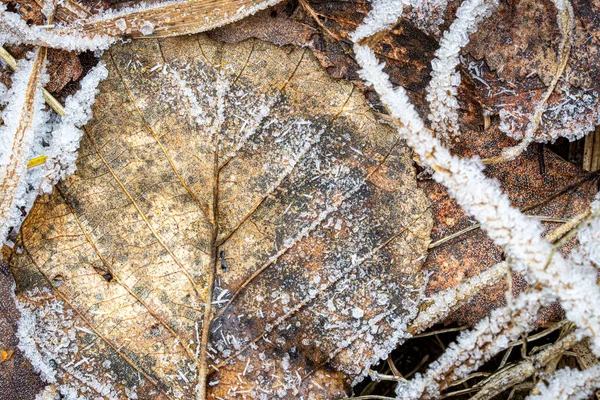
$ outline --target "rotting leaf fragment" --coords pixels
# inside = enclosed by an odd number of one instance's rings
[[[40,199],[22,228],[18,244],[24,251],[11,259],[19,300],[42,321],[31,333],[40,362],[54,372],[58,385],[94,395],[123,398],[135,393],[141,398],[193,398],[205,368],[208,398],[272,397],[344,398],[350,382],[395,347],[399,333],[414,316],[425,286],[420,266],[428,245],[432,219],[429,203],[417,185],[409,151],[391,128],[376,121],[358,90],[348,82],[331,80],[308,50],[278,47],[255,40],[225,46],[201,36],[139,41],[111,48],[105,58],[110,73],[95,104],[94,119],[85,127],[76,174],[58,184],[53,194]],[[46,345],[54,340],[67,343],[64,351]],[[81,385],[81,374],[91,374],[94,379]],[[210,337],[205,348],[200,344],[210,331]]]

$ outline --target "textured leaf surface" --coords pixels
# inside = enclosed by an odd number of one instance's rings
[[[44,385],[38,374],[34,372],[32,366],[17,346],[19,342],[17,335],[17,322],[20,318],[20,314],[16,307],[13,294],[14,284],[8,265],[4,262],[0,262],[0,392],[5,400],[32,399]]]
[[[521,0],[501,3],[497,11],[485,24],[485,28],[474,34],[471,43],[465,50],[475,58],[468,60],[468,68],[472,75],[476,76],[475,85],[480,94],[481,101],[492,113],[499,113],[504,121],[503,131],[516,138],[520,138],[530,120],[533,111],[553,77],[556,66],[559,62],[558,49],[560,41],[556,8],[551,1]],[[594,128],[597,122],[599,81],[600,73],[598,59],[600,44],[600,11],[596,2],[589,0],[573,0],[574,17],[569,60],[561,79],[549,100],[535,139],[540,142],[552,141],[561,136],[571,139],[580,138]]]
[[[210,303],[211,334],[208,349],[210,395],[222,397],[342,398],[350,381],[395,347],[398,331],[413,316],[425,285],[420,267],[429,241],[432,219],[428,201],[417,185],[409,152],[391,128],[376,121],[358,90],[348,82],[331,80],[308,51],[253,41],[224,46],[201,36],[173,39],[138,41],[112,49],[106,57],[111,72],[95,105],[95,118],[86,128],[76,174],[59,184],[52,195],[40,199],[22,228],[19,245],[10,262],[18,284],[17,296],[39,319],[34,333],[39,360],[64,388],[121,399],[135,391],[140,397],[192,398],[203,355],[200,347],[204,316]],[[212,273],[215,279],[214,296],[209,298]]]

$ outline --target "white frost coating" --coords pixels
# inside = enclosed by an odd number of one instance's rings
[[[570,258],[572,262],[580,266],[594,264],[595,268],[600,268],[600,192],[590,206],[593,215],[587,226],[582,227],[579,233],[579,238],[580,246],[570,253]]]
[[[600,387],[600,364],[597,364],[583,371],[573,370],[569,368],[560,369],[551,376],[549,384],[539,383],[536,388],[539,394],[527,396],[526,400],[582,400],[590,398],[594,390]]]
[[[75,162],[81,138],[83,134],[80,128],[86,124],[92,117],[92,112],[91,108],[99,91],[97,85],[109,75],[105,65],[102,61],[80,81],[80,90],[73,95],[68,97],[65,102],[65,114],[53,130],[49,148],[47,152],[47,160],[44,166],[45,176],[40,185],[40,191],[47,194],[58,181],[73,173],[76,169]]]
[[[451,344],[440,358],[432,363],[424,374],[418,374],[409,382],[398,385],[396,392],[399,399],[419,399],[424,392],[434,397],[439,393],[439,382],[444,382],[449,374],[454,380],[463,378],[483,364],[497,353],[508,347],[510,342],[518,339],[522,333],[529,331],[533,326],[540,304],[540,297],[543,297],[544,303],[551,297],[537,291],[523,293],[508,306],[493,311],[490,316],[483,319],[472,330],[461,333],[455,342]]]
[[[28,291],[26,296],[32,303],[20,303],[13,294],[14,303],[21,314],[18,324],[17,336],[19,340],[18,346],[44,381],[54,384],[64,399],[75,400],[97,398],[98,394],[102,398],[113,400],[121,398],[113,386],[114,379],[109,370],[93,375],[86,372],[87,364],[93,360],[84,356],[76,344],[77,326],[75,322],[75,317],[71,309],[65,309],[63,302],[56,299],[47,288],[41,290],[36,287]],[[66,374],[71,379],[66,379]]]
[[[12,222],[20,218],[21,212],[17,206],[25,195],[27,185],[24,178],[27,168],[27,157],[34,141],[34,133],[45,121],[39,116],[44,104],[41,89],[43,83],[48,77],[44,75],[38,85],[34,98],[33,110],[27,110],[26,97],[27,89],[34,66],[35,56],[31,61],[25,60],[20,61],[19,70],[12,75],[12,86],[6,95],[9,103],[2,113],[2,119],[6,124],[0,127],[0,181],[5,183],[8,178],[14,183],[15,193],[3,193],[2,206],[0,213],[0,242],[4,242]],[[15,149],[15,137],[25,116],[33,118],[30,128],[24,132],[19,149]],[[19,151],[23,156],[15,162],[11,159],[15,156],[12,151]],[[14,167],[13,178],[8,176],[11,163]],[[14,180],[18,179],[18,183]]]
[[[134,6],[115,10],[110,9],[90,17],[85,20],[86,24],[112,20],[118,18],[115,24],[123,33],[127,27],[125,19],[129,19],[130,15],[136,17],[131,19],[132,25],[140,25],[140,32],[144,35],[151,35],[156,29],[161,27],[160,21],[156,21],[158,26],[147,20],[144,20],[144,16],[138,17],[135,15],[141,12],[163,8],[178,4],[193,3],[193,1],[187,0],[173,0],[175,1],[149,2],[140,2]],[[227,14],[210,24],[197,24],[202,29],[192,30],[186,33],[197,33],[210,30],[228,23],[234,22],[279,3],[282,0],[270,0],[260,2],[250,7],[241,6],[235,13]],[[150,33],[146,33],[142,30],[145,29],[144,25],[153,29]],[[148,27],[145,32],[149,32]],[[134,28],[135,26],[129,27]]]
[[[420,312],[411,325],[424,329],[442,321],[452,312],[467,299],[473,296],[484,288],[492,285],[496,283],[505,276],[508,271],[508,267],[506,263],[502,262],[497,264],[477,275],[455,286],[443,291],[437,293],[429,298],[423,300],[426,302],[433,302],[426,309]]]
[[[368,82],[372,83],[382,102],[388,106],[393,117],[403,123],[399,131],[413,150],[418,154],[422,162],[434,170],[434,179],[447,187],[449,193],[468,214],[473,216],[481,223],[482,227],[494,242],[505,250],[514,262],[515,270],[526,274],[530,283],[538,282],[553,289],[566,312],[568,318],[577,324],[585,334],[592,337],[592,347],[595,354],[600,354],[600,316],[596,311],[600,306],[600,290],[595,283],[595,271],[591,268],[571,268],[560,255],[555,254],[550,263],[547,262],[552,252],[552,246],[542,238],[543,229],[539,223],[528,218],[518,210],[512,207],[508,198],[502,191],[497,181],[489,179],[483,174],[484,165],[477,159],[466,160],[455,157],[428,130],[410,102],[403,87],[399,87],[394,89],[372,50],[366,47],[355,44],[354,48],[357,61],[362,68],[359,75]]]
[[[102,61],[86,75],[80,82],[81,89],[73,95],[68,97],[65,102],[65,116],[52,118],[49,112],[44,107],[42,95],[36,97],[35,122],[31,135],[31,143],[27,158],[23,160],[23,177],[20,183],[10,212],[3,222],[2,231],[3,241],[10,226],[17,232],[26,214],[32,207],[38,195],[50,192],[56,183],[74,172],[76,168],[75,163],[82,134],[80,128],[88,122],[92,115],[91,107],[98,92],[97,86],[99,82],[107,77],[108,73]],[[46,162],[41,166],[27,169],[27,160],[41,155],[46,155]],[[2,140],[9,140],[8,135],[2,134]],[[16,85],[16,90],[20,90]],[[5,121],[9,120],[3,117]]]
[[[447,10],[448,0],[411,0],[410,7],[405,16],[418,28],[428,34],[433,36],[437,39],[441,38],[441,33],[439,27],[443,24],[446,8]]]
[[[113,43],[115,39],[100,35],[96,35],[92,37],[87,37],[82,35],[68,34],[58,34],[48,29],[35,26],[29,26],[18,14],[6,11],[6,4],[0,4],[0,44],[23,44],[42,45],[48,47],[68,50],[72,51],[101,50],[105,50]]]
[[[429,120],[433,131],[439,134],[445,139],[452,138],[456,139],[459,135],[457,89],[460,84],[460,73],[455,71],[459,61],[459,51],[469,43],[470,37],[477,29],[478,24],[484,19],[488,17],[498,4],[497,0],[466,0],[459,7],[456,14],[456,18],[448,30],[444,34],[440,42],[440,46],[435,53],[436,58],[432,62],[431,80],[427,89],[427,98],[430,108]]]
[[[18,346],[25,356],[31,363],[34,369],[46,383],[56,383],[56,372],[38,350],[35,340],[36,319],[36,315],[27,308],[22,305],[16,298],[14,294],[15,285],[13,282],[13,288],[11,294],[16,307],[20,313],[21,317],[18,322],[18,326],[16,335],[19,340]]]
[[[371,36],[383,29],[392,27],[397,22],[398,18],[402,15],[404,7],[410,5],[410,0],[375,0],[371,2],[372,9],[363,21],[363,24],[359,26],[351,36],[351,41],[358,42],[363,39]]]

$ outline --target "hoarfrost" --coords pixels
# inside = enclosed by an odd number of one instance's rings
[[[144,21],[141,25],[140,27],[140,31],[142,34],[147,36],[152,34],[154,31],[154,25],[152,22],[148,21]]]
[[[46,382],[54,384],[62,396],[67,399],[93,398],[99,395],[110,400],[116,400],[120,398],[118,393],[114,388],[110,380],[102,380],[99,373],[93,376],[80,367],[92,361],[80,354],[76,345],[73,329],[75,318],[71,310],[64,308],[64,303],[56,299],[49,290],[45,288],[40,290],[36,287],[27,292],[28,303],[21,303],[15,297],[15,303],[21,315],[18,325],[17,336],[19,340],[19,348],[32,364],[34,368]]]
[[[99,62],[80,82],[81,89],[65,100],[65,115],[61,117],[51,115],[44,106],[40,88],[39,93],[36,97],[34,111],[34,125],[29,134],[30,148],[27,159],[46,156],[46,160],[43,165],[27,169],[25,159],[21,171],[22,180],[17,189],[14,201],[7,219],[3,222],[1,239],[5,239],[9,228],[12,227],[14,232],[17,232],[26,214],[32,207],[34,202],[38,195],[50,192],[57,182],[76,171],[75,162],[82,134],[80,128],[88,122],[92,115],[91,109],[98,91],[97,87],[99,82],[107,77],[107,71],[103,62]],[[9,141],[12,136],[8,132],[18,120],[14,115],[20,101],[18,93],[24,94],[27,81],[22,81],[22,77],[28,74],[28,68],[22,68],[14,74],[15,82],[11,91],[13,99],[3,114],[3,119],[9,123],[2,128],[2,146],[4,150],[0,153],[3,165],[11,154]]]
[[[455,71],[459,61],[459,51],[469,43],[470,37],[477,29],[478,24],[492,12],[497,6],[497,0],[465,0],[460,6],[457,11],[455,20],[444,34],[439,47],[435,54],[435,58],[432,62],[432,68],[431,79],[427,88],[427,98],[430,108],[430,118],[432,130],[446,139],[458,139],[459,134],[457,88],[460,83],[460,73]]]
[[[26,96],[30,78],[33,74],[34,60],[22,60],[18,71],[12,75],[12,86],[6,95],[8,104],[2,113],[2,119],[6,124],[0,127],[0,182],[10,182],[10,186],[6,185],[4,189],[10,192],[3,195],[0,225],[0,241],[4,242],[10,227],[18,224],[22,218],[22,212],[21,207],[29,203],[26,192],[27,188],[27,180],[23,178],[27,169],[27,159],[34,144],[36,133],[44,137],[45,115],[41,111],[44,106],[41,89],[44,82],[48,80],[48,75],[43,75],[35,90],[32,110],[27,110],[28,106]],[[27,120],[31,122],[23,128],[22,124],[27,124]],[[22,137],[16,137],[21,130]],[[14,192],[8,188],[14,187]],[[12,159],[19,156],[17,160]]]
[[[600,364],[596,364],[583,371],[579,371],[568,368],[564,368],[557,371],[549,377],[549,383],[545,384],[542,380],[535,388],[538,394],[528,396],[525,400],[545,400],[549,399],[556,400],[582,400],[590,398],[593,394],[594,390],[600,387]]]
[[[116,40],[99,34],[92,37],[80,35],[60,33],[60,34],[39,26],[29,26],[18,14],[6,11],[6,3],[0,4],[0,44],[21,44],[42,45],[48,47],[80,52],[90,50],[105,50]]]

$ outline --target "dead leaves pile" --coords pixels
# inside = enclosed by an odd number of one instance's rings
[[[50,391],[74,389],[84,396],[127,398],[132,390],[140,397],[191,398],[206,389],[208,398],[272,397],[341,398],[350,393],[351,382],[369,366],[394,348],[394,336],[412,317],[421,298],[453,286],[503,260],[503,253],[477,228],[437,246],[435,242],[474,225],[442,188],[416,169],[406,148],[384,122],[377,97],[359,81],[348,36],[371,9],[367,2],[300,1],[283,3],[202,36],[137,41],[112,47],[104,56],[110,68],[80,151],[77,173],[58,185],[52,195],[40,198],[23,227],[9,262],[20,300],[29,314],[41,320],[36,336],[40,358],[55,372]],[[462,156],[492,157],[517,142],[506,135],[518,136],[553,77],[558,55],[556,13],[550,1],[506,1],[474,36],[462,55],[460,96],[462,139],[452,150]],[[514,161],[488,167],[487,174],[498,179],[515,204],[551,228],[587,209],[598,188],[597,174],[585,172],[543,147],[533,146]],[[600,14],[590,0],[572,1],[576,17],[571,55],[564,75],[549,101],[535,140],[582,136],[597,123]],[[406,87],[418,110],[427,110],[424,92],[440,32],[414,9],[392,29],[373,39],[372,47],[387,67],[392,83]],[[223,19],[232,4],[226,1],[201,23],[190,23],[206,10],[203,5],[178,4],[181,18],[169,19],[175,9],[125,15],[126,29],[114,18],[89,19],[99,8],[126,7],[118,2],[89,5],[65,1],[56,9],[56,19],[70,24],[84,17],[83,31],[140,38],[141,21],[152,20],[152,36],[178,36],[242,19],[245,11]],[[15,378],[34,393],[44,386],[15,344],[16,314],[6,277],[2,293],[11,332],[4,336],[0,388],[12,399]],[[87,68],[91,56],[48,50],[49,91],[62,98]],[[473,298],[446,321],[473,324],[504,301],[505,282]],[[38,3],[22,2],[19,11],[30,24],[45,24]],[[540,325],[560,317],[562,310],[554,305],[540,315]],[[443,16],[449,25],[459,2],[450,2]],[[514,293],[527,288],[517,275],[511,283]],[[23,46],[8,49],[18,59],[30,48]],[[266,7],[268,2],[247,1],[242,5]],[[10,84],[9,70],[2,70],[2,83]],[[493,115],[491,127],[484,122],[483,112]],[[64,344],[65,350],[54,350],[52,339]]]

